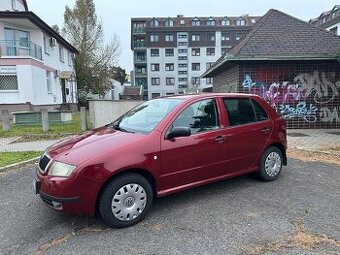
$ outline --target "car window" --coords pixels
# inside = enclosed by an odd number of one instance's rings
[[[219,127],[218,114],[215,99],[209,99],[207,100],[203,100],[195,103],[186,108],[176,119],[173,123],[172,127],[189,127],[191,130],[191,134],[212,130],[218,129]]]
[[[254,110],[250,100],[246,98],[224,98],[223,101],[228,114],[229,121],[229,125],[232,126],[239,125],[256,122],[256,118]]]
[[[161,99],[156,99],[148,101],[142,104],[131,110],[125,114],[113,123],[116,128],[132,132],[143,133],[147,133],[153,130],[166,115],[176,106],[184,100],[179,99],[163,98],[159,98]]]
[[[254,108],[256,116],[257,121],[261,121],[268,120],[268,117],[266,111],[254,100],[252,100],[252,101]]]

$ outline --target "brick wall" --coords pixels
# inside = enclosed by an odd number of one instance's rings
[[[219,92],[228,92],[230,85],[235,80],[234,76],[238,74],[238,86],[237,91],[241,93],[248,93],[257,94],[265,98],[277,111],[283,115],[287,122],[289,128],[340,128],[340,63],[333,61],[291,61],[269,62],[254,62],[250,64],[239,64],[237,72],[235,67],[229,69],[215,78],[214,87],[214,91]],[[223,88],[223,83],[228,86]]]

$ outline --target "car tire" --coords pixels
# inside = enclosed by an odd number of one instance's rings
[[[276,147],[270,146],[272,147],[267,148],[263,154],[261,158],[258,175],[261,180],[264,181],[272,181],[277,179],[281,171],[283,163],[283,159],[282,152]]]
[[[143,220],[147,214],[151,207],[153,199],[153,190],[148,180],[139,174],[133,173],[129,173],[117,177],[110,181],[104,188],[99,201],[99,211],[102,218],[109,226],[117,228],[122,228],[131,226]]]

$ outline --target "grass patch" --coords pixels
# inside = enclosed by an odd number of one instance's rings
[[[9,137],[14,137],[32,135],[43,134],[46,136],[51,135],[53,140],[53,136],[57,135],[59,136],[77,134],[81,133],[80,120],[80,113],[77,112],[72,114],[73,118],[72,123],[62,124],[50,124],[50,129],[47,133],[43,133],[41,125],[19,125],[11,124],[10,127],[10,131],[6,132],[4,132],[1,127],[0,134],[0,138]],[[89,120],[89,118],[86,119]],[[41,139],[36,139],[39,140]]]
[[[13,164],[21,162],[34,158],[39,157],[41,154],[41,152],[37,151],[26,151],[24,152],[0,152],[0,167],[2,167]]]

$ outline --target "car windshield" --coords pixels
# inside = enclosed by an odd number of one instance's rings
[[[151,132],[168,113],[176,106],[183,101],[182,99],[168,98],[161,98],[148,101],[142,104],[131,110],[122,116],[116,121],[111,124],[115,129],[126,132],[137,133],[143,133],[145,134]]]

